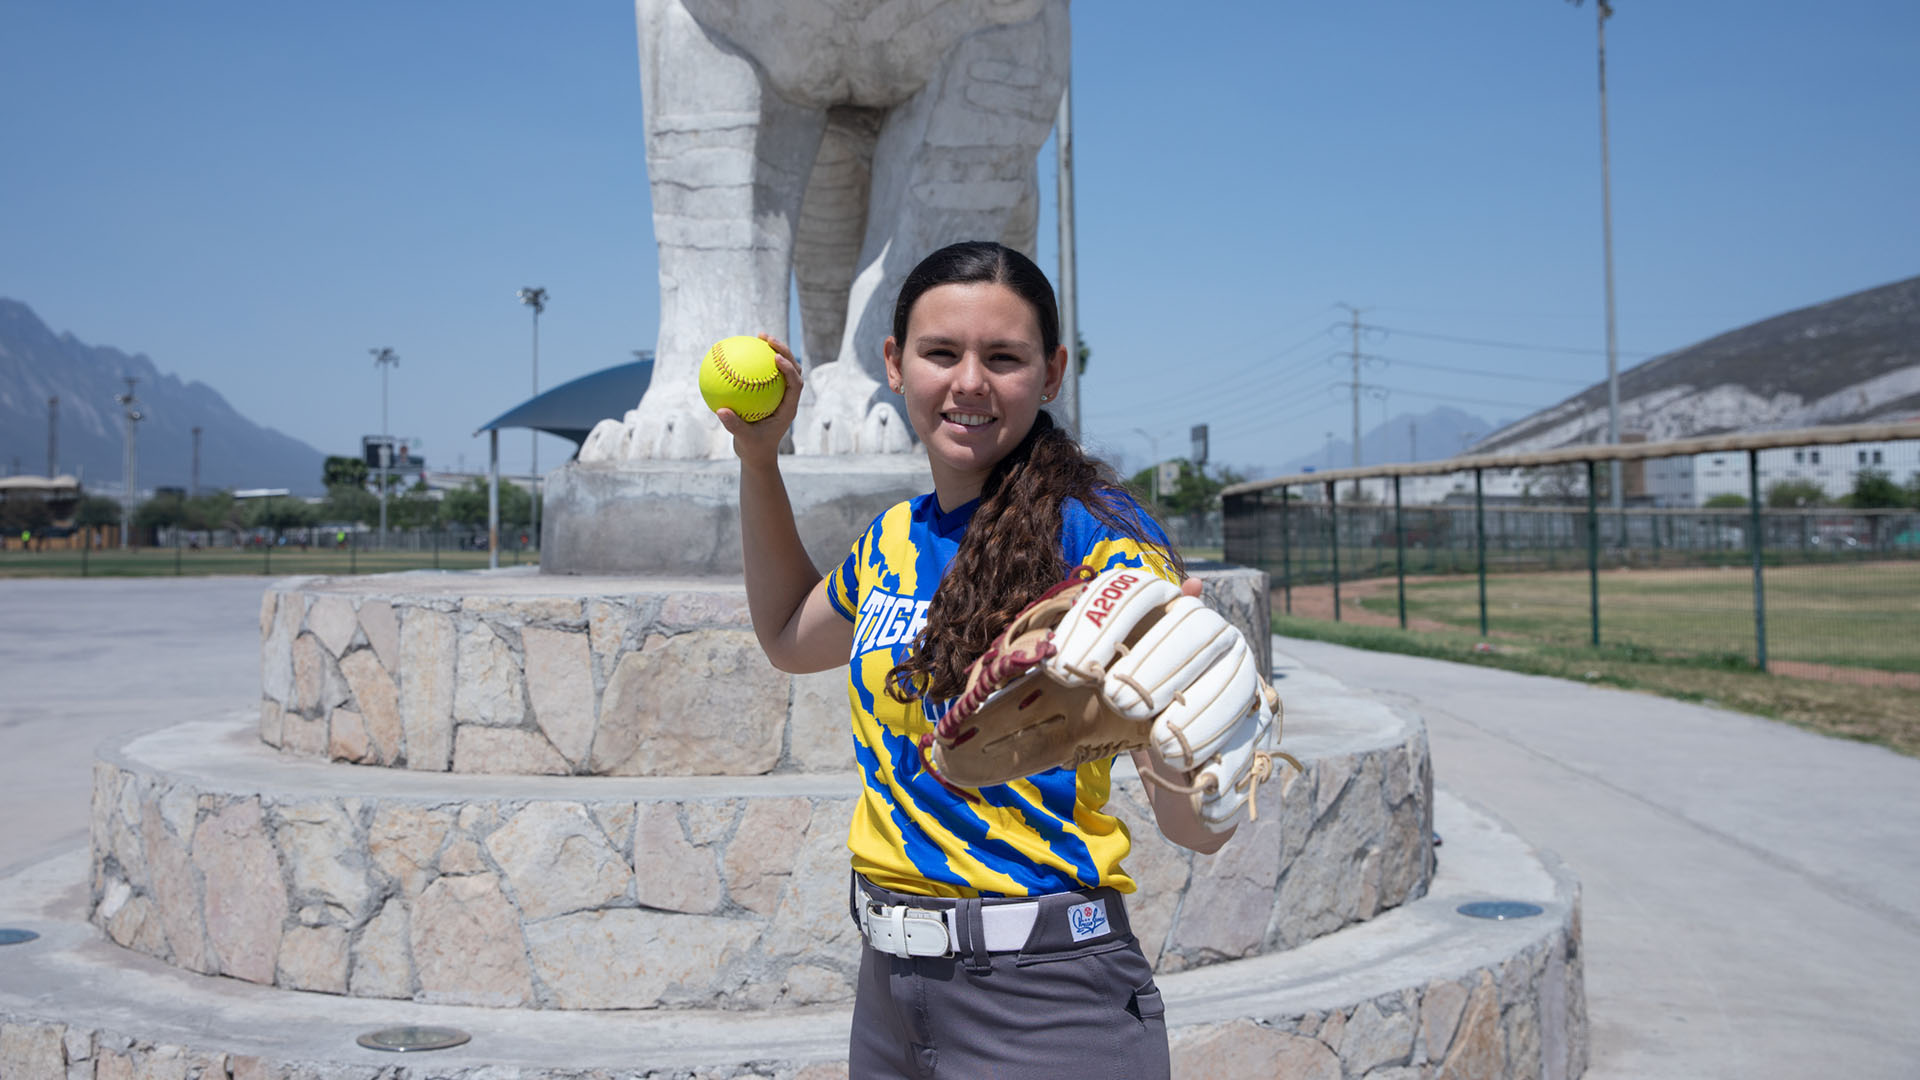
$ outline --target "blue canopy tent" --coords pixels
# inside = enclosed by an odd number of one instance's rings
[[[489,433],[489,567],[498,567],[499,467],[499,430],[506,428],[524,428],[549,433],[575,442],[576,452],[598,421],[621,416],[639,401],[649,385],[654,363],[650,358],[610,367],[580,377],[532,397],[478,428],[474,434]],[[536,478],[535,498],[539,497]]]

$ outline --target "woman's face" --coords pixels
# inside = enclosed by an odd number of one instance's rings
[[[942,507],[949,510],[977,496],[990,470],[1020,443],[1032,426],[1043,400],[1057,393],[1067,362],[1063,346],[1046,356],[1035,310],[1012,289],[994,282],[938,285],[921,295],[910,312],[904,343],[889,337],[884,350],[889,381],[904,397],[908,420],[927,449]]]

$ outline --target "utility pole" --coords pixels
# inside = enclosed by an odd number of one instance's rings
[[[58,410],[59,400],[58,396],[51,396],[49,400],[48,453],[47,476],[51,479],[57,477],[58,435]]]
[[[127,375],[124,379],[127,389],[115,399],[122,406],[125,427],[124,492],[121,520],[120,549],[127,550],[130,546],[130,533],[133,506],[137,493],[136,479],[137,459],[136,436],[136,424],[145,418],[137,407],[138,403],[134,390],[138,378]]]
[[[388,420],[388,368],[397,367],[399,360],[393,349],[389,347],[368,349],[381,373],[381,442],[378,449],[379,465],[378,481],[380,546],[384,549],[387,543],[387,476],[391,461],[392,445]]]
[[[1360,343],[1362,309],[1342,303],[1335,306],[1347,308],[1351,315],[1351,353],[1352,377],[1350,386],[1352,407],[1352,467],[1361,467],[1360,402],[1362,387],[1360,375],[1361,354]],[[1360,492],[1360,480],[1356,477],[1353,482],[1353,491],[1356,499]]]
[[[538,332],[539,320],[547,299],[547,292],[543,287],[521,288],[518,293],[518,300],[532,308],[532,388],[534,397],[539,395],[538,364],[539,336]],[[539,431],[536,427],[531,433],[531,530],[535,551],[539,550],[540,542],[539,522],[541,509],[540,476],[538,465],[537,444]]]
[[[1610,445],[1619,443],[1619,398],[1613,257],[1611,231],[1610,180],[1604,25],[1612,13],[1611,0],[1597,0],[1598,81],[1599,87],[1605,293],[1608,384],[1608,441]],[[1617,459],[1609,463],[1610,506],[1618,512],[1623,505],[1622,463]]]
[[[1409,420],[1409,461],[1419,461],[1417,453],[1417,421]]]
[[[192,438],[192,451],[190,497],[197,497],[200,479],[201,444],[203,428],[199,425],[191,428]]]

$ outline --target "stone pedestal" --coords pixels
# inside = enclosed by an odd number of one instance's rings
[[[616,463],[571,463],[547,475],[543,498],[541,568],[547,574],[643,574],[740,577],[742,561],[738,506],[739,463],[731,459],[710,461],[636,461]],[[924,451],[900,454],[832,456],[785,455],[780,464],[801,539],[816,566],[824,572],[844,559],[853,541],[887,507],[933,489]]]

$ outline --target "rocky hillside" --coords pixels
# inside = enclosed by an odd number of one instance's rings
[[[202,487],[285,487],[304,494],[321,489],[323,454],[308,445],[243,417],[212,387],[162,373],[148,357],[85,343],[68,334],[55,334],[24,303],[0,298],[0,473],[11,471],[17,461],[22,471],[41,475],[47,468],[48,398],[59,397],[58,470],[80,476],[89,489],[117,489],[122,482],[124,443],[121,410],[114,397],[125,389],[124,376],[136,376],[135,391],[146,419],[138,427],[138,480],[143,490],[159,486],[187,486],[191,477],[192,427],[202,427],[201,476]]]
[[[1726,432],[1893,420],[1920,415],[1920,276],[1770,318],[1644,362],[1620,374],[1621,431],[1644,432],[1650,442]],[[1474,452],[1521,451],[1606,441],[1607,385],[1602,382],[1568,399],[1496,431],[1473,448]]]

